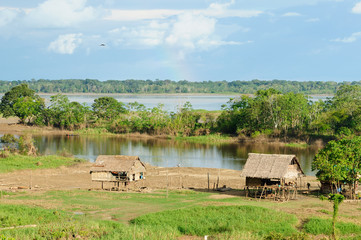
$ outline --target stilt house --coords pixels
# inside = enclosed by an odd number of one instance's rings
[[[146,171],[146,167],[140,160],[138,156],[109,155],[99,155],[96,160],[94,165],[91,167],[90,172],[92,181],[105,182],[127,182],[136,181],[142,179],[144,179],[144,175]]]
[[[304,174],[301,168],[298,160],[295,155],[271,154],[265,154],[249,153],[249,156],[242,172],[241,177],[246,177],[246,186],[283,185],[287,184],[288,182],[292,181],[297,183],[297,180],[304,176]]]

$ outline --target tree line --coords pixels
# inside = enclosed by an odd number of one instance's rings
[[[67,96],[59,94],[51,96],[50,105],[45,107],[44,101],[36,92],[24,83],[14,87],[3,95],[0,104],[0,111],[4,117],[17,116],[22,123],[51,126],[63,129],[104,128],[113,133],[124,133],[137,132],[151,134],[182,135],[182,136],[205,135],[212,133],[228,134],[249,137],[256,137],[260,135],[271,137],[290,137],[303,138],[315,135],[335,138],[353,135],[358,135],[361,131],[361,85],[340,85],[333,98],[326,100],[312,101],[308,96],[301,93],[283,93],[273,88],[265,90],[259,90],[252,96],[243,95],[238,98],[230,99],[220,112],[211,112],[194,110],[190,103],[186,103],[175,112],[166,112],[161,104],[153,108],[147,108],[143,105],[136,102],[127,104],[122,103],[111,97],[101,97],[95,100],[91,107],[75,102],[70,102]]]
[[[192,82],[184,80],[180,81],[162,80],[136,80],[132,79],[126,80],[115,80],[101,81],[93,79],[73,79],[53,80],[41,79],[37,80],[33,79],[28,81],[0,81],[0,92],[4,93],[8,91],[13,87],[25,83],[37,93],[116,93],[135,94],[174,93],[204,93],[208,94],[217,93],[222,93],[253,94],[258,91],[273,88],[281,92],[286,93],[290,92],[308,94],[328,94],[333,95],[341,85],[361,85],[361,81],[351,82],[298,81],[276,80],[267,81],[263,80],[241,81],[212,81]]]

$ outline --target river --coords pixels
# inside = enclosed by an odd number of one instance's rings
[[[122,102],[125,104],[136,102],[143,104],[148,108],[152,108],[157,106],[159,103],[164,105],[164,110],[176,112],[178,108],[185,104],[187,102],[191,102],[193,109],[202,109],[210,111],[222,109],[222,105],[226,105],[228,101],[232,98],[237,98],[241,96],[239,95],[202,94],[197,95],[195,94],[179,94],[159,95],[155,94],[151,95],[127,94],[113,94],[109,95],[95,94],[65,94],[69,99],[71,101],[78,102],[90,106],[95,101],[93,100],[100,97],[109,96],[114,97],[118,101]],[[333,96],[315,95],[310,96],[310,101],[327,100],[327,98],[331,98]],[[50,94],[40,94],[41,97],[45,99],[47,106],[50,102]]]
[[[307,175],[315,175],[311,170],[311,163],[314,156],[318,152],[318,147],[312,146],[305,148],[286,147],[279,144],[255,143],[237,143],[217,145],[189,143],[182,141],[177,141],[160,139],[127,138],[111,136],[80,136],[48,135],[34,136],[35,144],[42,154],[56,154],[64,151],[73,154],[74,156],[94,161],[98,155],[106,154],[111,155],[134,155],[139,156],[141,160],[155,166],[168,167],[173,167],[179,165],[185,167],[195,167],[222,168],[240,170],[242,169],[247,159],[248,153],[295,154],[300,161],[301,166]]]

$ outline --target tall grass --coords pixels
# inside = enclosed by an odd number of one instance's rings
[[[10,155],[5,158],[0,158],[0,173],[9,172],[17,170],[28,169],[37,169],[56,168],[60,166],[67,166],[71,165],[85,161],[85,160],[74,158],[64,157],[51,155],[45,156],[39,156],[33,157],[35,156],[15,155]]]
[[[185,141],[194,143],[207,144],[220,144],[234,142],[238,140],[235,138],[224,135],[215,134],[211,134],[209,135],[194,136],[180,137],[175,137],[175,140],[181,141]]]
[[[311,218],[310,218],[306,224],[304,226],[304,230],[308,233],[310,233],[314,235],[324,234],[329,235],[332,233],[332,224],[331,219]],[[336,222],[336,227],[338,234],[345,235],[350,235],[350,234],[358,236],[360,240],[361,238],[361,226],[351,223],[340,222]]]
[[[277,232],[287,236],[297,232],[294,226],[297,221],[296,217],[292,215],[260,207],[248,206],[211,206],[207,207],[195,207],[191,208],[160,212],[141,216],[131,221],[132,224],[148,226],[161,226],[165,228],[171,228],[175,231],[179,231],[179,234],[203,236],[204,235],[231,234],[243,232],[247,232],[261,236],[273,232]]]

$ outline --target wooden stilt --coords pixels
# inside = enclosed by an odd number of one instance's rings
[[[208,183],[208,192],[210,189],[210,181],[209,172],[207,173]]]
[[[265,183],[260,196],[259,200],[261,200],[262,197],[265,189],[266,187],[266,183]]]
[[[218,175],[217,180],[216,189],[220,188],[219,187],[219,177]]]

